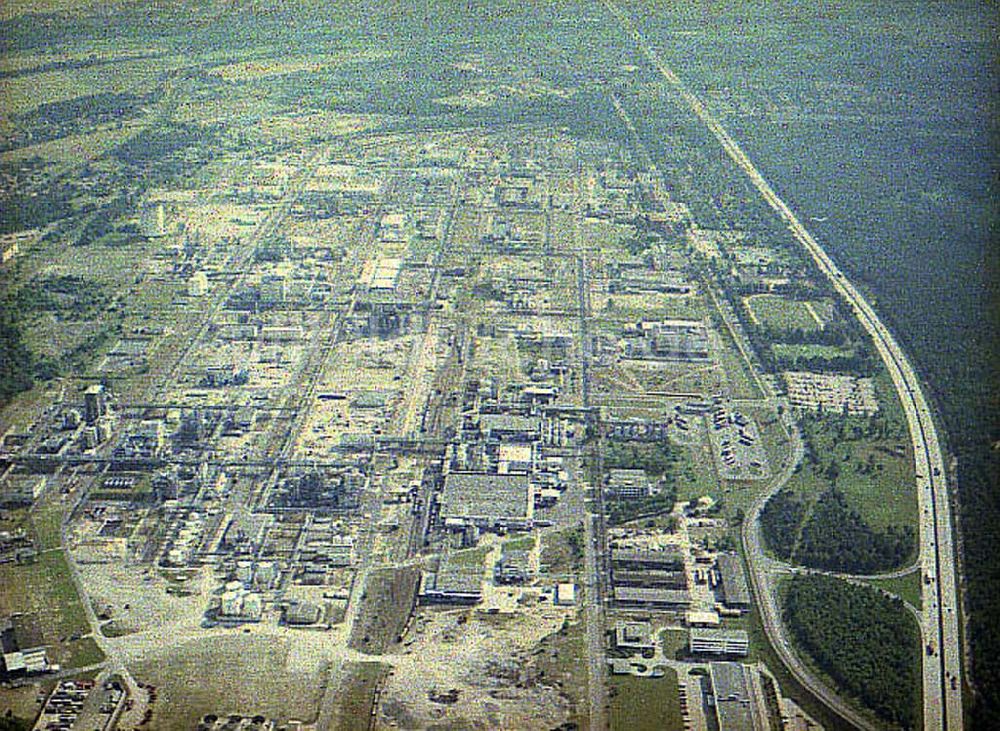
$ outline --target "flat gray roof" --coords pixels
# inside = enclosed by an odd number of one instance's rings
[[[725,553],[718,556],[717,565],[721,580],[723,599],[723,604],[740,605],[749,605],[751,600],[747,583],[740,557],[736,554]]]
[[[514,414],[481,414],[480,419],[480,430],[485,433],[496,431],[531,434],[540,430],[541,420],[537,417],[533,417]]]
[[[666,605],[690,605],[690,594],[684,590],[660,589],[655,588],[614,586],[614,599],[619,602]]]
[[[678,549],[673,548],[662,550],[620,549],[615,547],[612,551],[612,563],[630,563],[647,564],[659,566],[676,565],[683,565],[683,553]]]
[[[461,473],[453,472],[446,477],[442,494],[440,514],[442,518],[500,520],[526,520],[531,518],[532,512],[531,482],[528,476],[521,474],[502,475],[483,473]]]
[[[733,630],[713,628],[700,628],[694,627],[689,630],[691,639],[726,640],[748,642],[748,632],[745,630]]]
[[[451,553],[447,553],[441,557],[437,573],[433,573],[432,590],[438,592],[454,594],[480,594],[484,570],[482,563],[467,563],[457,560]]]
[[[744,667],[738,663],[716,662],[710,664],[710,671],[715,698],[715,706],[717,711],[720,731],[753,731],[757,729],[752,711],[752,701]]]

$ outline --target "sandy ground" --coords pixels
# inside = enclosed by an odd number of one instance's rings
[[[439,724],[461,728],[520,729],[551,728],[565,722],[570,712],[568,703],[558,690],[529,681],[525,673],[526,660],[531,650],[546,636],[558,631],[568,613],[563,609],[540,605],[524,613],[487,615],[475,610],[423,610],[419,612],[404,643],[407,661],[396,662],[382,692],[378,728],[426,728]],[[458,690],[457,700],[453,703],[434,702],[430,696]]]

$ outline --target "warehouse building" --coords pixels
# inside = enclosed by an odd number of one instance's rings
[[[609,497],[625,499],[635,499],[647,497],[654,494],[654,488],[644,470],[640,469],[611,469],[608,474],[606,491]]]
[[[684,566],[683,553],[679,549],[656,550],[641,550],[612,548],[612,564],[615,569],[650,570],[682,570]]]
[[[710,663],[710,675],[714,692],[714,704],[719,731],[760,731],[761,727],[759,722],[760,714],[755,712],[756,699],[752,691],[751,681],[748,676],[749,668],[737,663]]]
[[[480,419],[480,431],[487,440],[523,442],[530,443],[541,439],[541,418],[516,414],[502,413],[504,414],[481,414]]]
[[[722,603],[728,608],[744,611],[749,610],[751,603],[750,594],[741,559],[737,554],[731,553],[719,554],[716,564],[719,576],[719,592]]]
[[[465,472],[453,472],[446,476],[440,500],[440,518],[447,527],[459,529],[472,525],[485,530],[504,528],[531,529],[533,522],[534,500],[529,476],[524,474],[509,474],[505,475]]]
[[[623,607],[669,610],[685,610],[690,606],[691,600],[689,593],[685,590],[660,589],[656,588],[615,586],[613,592],[615,603]]]
[[[445,554],[440,560],[438,571],[423,574],[420,596],[421,602],[428,603],[471,605],[479,603],[482,599],[483,568],[481,564],[470,564],[455,560],[452,554]]]

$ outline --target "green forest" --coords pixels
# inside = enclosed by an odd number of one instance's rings
[[[920,693],[919,637],[916,625],[899,600],[890,599],[875,590],[851,584],[829,576],[809,575],[792,577],[785,601],[784,618],[797,644],[837,683],[881,718],[904,729],[916,728]]]
[[[838,488],[832,486],[817,499],[810,513],[805,502],[787,489],[780,491],[768,502],[761,514],[762,529],[768,548],[778,556],[812,568],[856,574],[871,574],[899,568],[915,552],[916,536],[911,526],[891,527],[883,531],[872,528],[859,513],[851,508]]]

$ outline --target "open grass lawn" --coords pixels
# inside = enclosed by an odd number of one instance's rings
[[[918,508],[915,490],[915,472],[910,451],[905,440],[852,439],[850,426],[841,429],[835,420],[825,422],[814,418],[807,425],[816,453],[821,456],[820,465],[834,460],[838,469],[837,485],[845,495],[848,501],[875,528],[886,528],[893,525],[916,527]],[[806,479],[823,481],[823,477],[816,474],[816,468],[806,465],[800,474],[792,478],[794,483],[805,475]],[[866,469],[869,463],[873,469]]]
[[[540,564],[541,572],[551,579],[563,579],[572,577],[575,571],[579,569],[583,555],[582,528],[578,526],[570,529],[545,533],[541,540]]]
[[[723,347],[718,356],[718,360],[724,371],[730,383],[733,398],[760,398],[762,394],[750,366],[743,357],[740,351],[734,342],[730,333],[727,328],[720,328],[719,332]]]
[[[703,319],[709,312],[703,297],[696,295],[681,295],[651,292],[652,293],[618,293],[610,294],[602,300],[594,296],[593,303],[595,310],[599,310],[603,316],[612,318],[617,322],[632,322],[642,319]]]
[[[841,417],[822,417],[806,416],[801,423],[818,459],[818,464],[812,464],[807,458],[788,483],[787,487],[810,502],[830,487],[828,472],[831,462],[836,466],[836,485],[844,495],[849,506],[858,512],[875,529],[909,525],[915,529],[918,516],[914,466],[907,438],[892,438],[864,437],[865,419],[852,419],[844,422]]]
[[[95,640],[91,637],[86,637],[66,644],[66,649],[70,655],[64,663],[66,667],[88,667],[102,662],[105,658],[103,651],[99,648]]]
[[[61,529],[63,510],[60,505],[46,505],[40,502],[31,514],[31,520],[35,536],[40,550],[59,548],[61,544]]]
[[[777,295],[761,294],[745,298],[745,302],[751,314],[751,318],[767,331],[779,333],[783,333],[798,330],[805,332],[820,330],[823,326],[814,314],[814,310],[805,302],[788,299]]]
[[[671,659],[679,659],[685,656],[688,648],[688,633],[686,630],[674,629],[664,629],[660,635],[662,648],[664,656]]]
[[[92,638],[85,637],[90,631],[83,605],[76,591],[64,552],[58,549],[50,549],[40,554],[34,563],[22,565],[8,564],[0,566],[0,616],[21,612],[25,615],[22,620],[41,643],[50,646],[49,659],[68,668],[89,666],[101,662],[105,657]],[[44,524],[40,534],[49,536],[45,541],[51,541],[51,527]]]
[[[504,550],[532,550],[535,546],[535,534],[529,534],[511,539],[504,542]]]
[[[491,551],[488,547],[477,547],[477,548],[455,551],[449,554],[449,561],[451,565],[466,567],[483,567],[486,555]]]
[[[683,728],[677,679],[676,673],[671,669],[666,669],[663,678],[642,678],[631,676],[615,676],[609,679],[610,711],[610,726],[613,731],[679,731]]]
[[[51,550],[40,554],[33,564],[18,565],[10,564],[0,566],[0,584],[5,588],[0,594],[0,614],[6,615],[19,612],[33,615],[38,629],[47,642],[57,643],[64,638],[77,634],[84,635],[90,632],[83,606],[77,594],[64,553],[60,550]]]
[[[904,576],[873,580],[868,583],[874,586],[886,590],[898,596],[919,610],[922,606],[921,591],[921,573],[918,569]]]
[[[315,717],[316,703],[322,690],[316,674],[289,662],[289,643],[285,640],[239,634],[205,639],[195,639],[146,656],[130,669],[138,680],[155,685],[158,695],[150,727],[167,731],[190,731],[204,714],[213,713],[220,715],[236,712],[251,715],[259,714],[282,720],[294,718],[310,721]]]

